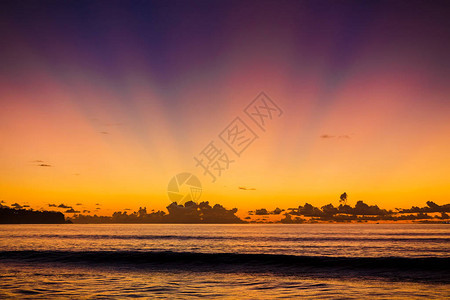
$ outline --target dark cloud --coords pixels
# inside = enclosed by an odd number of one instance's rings
[[[222,205],[218,204],[211,206],[208,201],[202,202],[198,204],[190,201],[182,205],[178,205],[175,201],[167,207],[169,214],[164,217],[167,222],[172,223],[242,223],[243,221],[236,216],[237,208],[229,209],[224,208]]]
[[[55,204],[48,204],[49,207],[57,207],[57,205]]]
[[[73,207],[69,206],[68,206],[64,204],[62,204],[58,205],[59,208],[70,209]]]
[[[237,212],[237,208],[227,209],[219,204],[212,206],[207,202],[196,203],[189,201],[183,205],[179,205],[175,202],[172,203],[167,207],[168,213],[159,210],[148,213],[146,207],[140,207],[138,211],[130,213],[126,211],[115,211],[111,217],[92,215],[78,215],[71,219],[74,223],[245,223],[234,214]]]
[[[116,122],[104,122],[98,119],[92,119],[97,125],[97,129],[100,134],[104,135],[108,135],[110,134],[110,130],[114,130],[113,126],[114,127],[122,126],[123,124],[124,123]]]
[[[254,212],[255,215],[259,215],[263,216],[268,215],[279,215],[282,211],[283,213],[284,209],[281,209],[277,207],[274,211],[268,211],[268,210],[264,208],[260,209],[256,209]],[[252,215],[253,213],[253,211],[249,211],[249,214]]]
[[[19,209],[23,208],[23,206],[17,203],[15,203],[11,205],[13,207],[17,209]]]
[[[319,137],[325,139],[333,138],[336,136],[325,134],[324,134]]]
[[[30,205],[24,205],[21,207],[26,208],[30,207]]]
[[[300,223],[300,224],[305,222],[306,220],[300,217],[295,217],[293,218],[290,214],[286,213],[285,214],[285,218],[281,219],[280,222],[283,223],[289,224],[294,223]]]
[[[277,207],[273,212],[270,213],[274,215],[279,215],[280,213],[284,211],[284,209],[281,209]]]
[[[396,209],[401,213],[423,213],[430,212],[428,213],[439,212],[444,212],[442,213],[450,212],[450,204],[446,204],[441,206],[431,201],[426,201],[427,206],[425,207],[420,207],[414,206],[409,209]]]
[[[100,203],[97,203],[94,205],[99,206],[100,206]]]
[[[237,188],[239,189],[248,191],[252,190],[256,190],[256,188],[249,188],[240,186],[240,187]]]
[[[353,214],[356,215],[372,215],[381,216],[389,214],[386,210],[382,209],[381,209],[376,205],[371,205],[373,206],[368,205],[362,201],[360,199],[356,204],[353,210]]]
[[[348,205],[339,205],[339,207],[335,207],[331,204],[325,205],[320,208],[314,206],[308,203],[303,206],[298,206],[298,208],[289,208],[288,214],[293,215],[309,217],[315,218],[319,218],[322,220],[330,220],[343,221],[356,220],[358,216],[364,216],[391,217],[393,211],[388,211],[384,209],[380,209],[377,205],[370,206],[363,202],[364,201],[358,200],[354,208]],[[288,217],[285,221],[290,221]]]
[[[77,206],[81,206],[83,204],[81,203],[76,203]]]
[[[37,164],[34,166],[43,167],[52,167],[52,165],[42,160],[34,160],[30,162],[35,163]]]
[[[80,211],[75,210],[72,208],[68,209],[64,212],[67,213],[80,213]]]
[[[269,215],[269,211],[268,213],[267,209],[263,208],[261,209],[256,209],[255,214],[256,215]]]
[[[419,208],[414,207],[410,210],[404,210],[398,209],[399,212],[395,213],[390,210],[381,209],[376,205],[368,205],[362,201],[358,201],[354,207],[346,204],[344,205],[334,206],[330,203],[319,208],[307,203],[303,206],[298,206],[298,208],[290,208],[283,214],[284,209],[277,208],[272,211],[263,208],[253,211],[249,211],[249,215],[257,215],[258,218],[247,216],[242,220],[236,216],[237,209],[227,209],[218,204],[212,206],[207,202],[196,203],[189,201],[183,205],[179,205],[175,202],[166,207],[169,213],[160,210],[156,211],[153,209],[149,213],[145,207],[131,213],[126,210],[114,212],[112,216],[83,215],[79,214],[69,218],[75,223],[243,223],[247,222],[254,223],[270,221],[269,215],[281,215],[285,216],[279,221],[274,222],[289,223],[315,223],[323,221],[326,222],[361,222],[385,220],[389,221],[410,220],[416,220],[420,222],[447,222],[450,218],[446,211],[450,211],[450,204],[442,205],[438,205],[433,202],[427,202],[428,207]],[[76,209],[71,208],[66,211],[68,213],[80,213]],[[428,215],[427,212],[439,212],[441,216],[436,216]],[[418,213],[407,215],[401,214],[406,211],[413,211]],[[90,213],[91,211],[83,209],[83,213]],[[97,206],[96,210],[101,209]]]
[[[306,202],[304,206],[298,206],[298,208],[289,208],[290,211],[289,214],[296,215],[301,215],[311,217],[319,217],[323,215],[323,212],[318,208]]]

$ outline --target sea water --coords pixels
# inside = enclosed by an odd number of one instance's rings
[[[104,299],[132,297],[184,299],[189,298],[242,299],[299,298],[356,299],[366,298],[388,299],[405,298],[445,299],[450,297],[450,226],[446,224],[243,224],[236,225],[187,224],[64,224],[60,225],[0,225],[0,298],[15,299],[87,298]]]

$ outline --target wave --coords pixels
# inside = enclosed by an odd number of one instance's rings
[[[446,237],[410,237],[406,236],[401,238],[383,237],[348,237],[344,236],[340,237],[318,236],[310,237],[306,236],[302,237],[290,237],[268,236],[198,236],[176,235],[92,235],[86,234],[66,235],[48,234],[36,235],[8,235],[8,238],[47,238],[70,239],[103,239],[134,240],[231,240],[264,241],[278,242],[276,241],[290,242],[313,241],[313,242],[328,241],[344,241],[351,242],[355,241],[392,242],[441,242],[450,243],[450,238]]]
[[[213,253],[178,252],[109,251],[0,251],[0,262],[49,263],[75,264],[89,267],[98,266],[127,266],[152,270],[187,270],[191,272],[199,271],[218,272],[230,272],[273,273],[291,275],[305,275],[351,277],[382,277],[393,280],[403,280],[437,282],[450,284],[450,258],[444,257],[421,257],[417,258],[395,257],[340,257],[306,256],[263,254]]]

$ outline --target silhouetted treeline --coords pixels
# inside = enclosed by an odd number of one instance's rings
[[[29,209],[19,209],[11,208],[2,205],[0,208],[0,224],[60,224],[65,223],[65,219],[64,215],[60,212],[46,211],[37,211]]]
[[[425,213],[412,214],[406,215],[396,215],[374,216],[370,216],[366,215],[362,216],[354,215],[335,215],[332,217],[315,217],[308,219],[296,216],[292,216],[286,213],[284,218],[279,222],[284,223],[315,223],[321,221],[346,222],[351,222],[358,221],[356,222],[377,221],[431,221],[435,222],[449,221],[450,219],[449,215],[445,213],[441,213],[441,215],[435,216],[431,216]]]
[[[414,206],[409,209],[396,209],[401,213],[431,213],[440,212],[445,213],[450,212],[450,204],[446,204],[441,206],[431,201],[426,201],[427,207],[422,207],[422,208]]]
[[[161,211],[153,211],[148,213],[146,208],[141,208],[136,212],[129,214],[126,211],[122,212],[116,212],[110,217],[104,217],[84,215],[75,215],[71,220],[75,223],[216,223],[220,224],[229,223],[245,223],[241,219],[236,216],[237,209],[236,208],[228,210],[219,204],[212,206],[207,202],[196,203],[189,201],[183,205],[179,205],[175,202],[167,206],[168,213]]]
[[[325,205],[320,208],[315,207],[308,203],[303,206],[299,206],[298,208],[289,208],[289,214],[294,215],[301,215],[305,216],[312,217],[330,218],[338,214],[361,215],[370,215],[383,216],[393,214],[393,211],[388,211],[384,209],[380,209],[377,205],[371,206],[368,205],[362,201],[358,201],[354,207],[347,205],[342,205],[342,204],[335,208],[332,204]]]
[[[167,212],[161,210],[148,212],[145,207],[131,213],[119,211],[110,216],[85,215],[76,213],[66,221],[63,213],[51,211],[37,211],[30,209],[23,209],[24,206],[14,203],[12,208],[0,204],[0,224],[58,224],[68,222],[81,223],[202,223],[230,224],[235,223],[248,223],[236,216],[237,209],[227,209],[218,203],[212,206],[207,202],[195,203],[190,201],[181,206],[175,202],[166,207]],[[307,203],[296,208],[290,208],[286,210],[278,208],[272,211],[263,208],[250,211],[248,215],[263,216],[263,220],[254,220],[250,217],[244,218],[250,222],[272,222],[265,216],[272,215],[279,215],[283,213],[284,217],[278,222],[285,223],[346,222],[387,221],[402,221],[411,220],[417,222],[450,222],[450,216],[446,213],[450,211],[450,204],[440,206],[431,201],[427,201],[427,207],[413,207],[409,209],[396,209],[396,211],[381,209],[376,205],[369,205],[359,200],[354,207],[346,204],[341,204],[336,207],[331,204],[325,205],[319,208]],[[58,208],[65,208],[61,204]]]
[[[449,204],[441,206],[429,201],[427,203],[428,207],[421,208],[415,207],[411,209],[397,209],[398,213],[391,210],[380,209],[377,205],[370,206],[360,200],[356,203],[355,208],[345,204],[335,207],[331,204],[326,205],[319,208],[307,203],[303,206],[296,208],[289,208],[281,222],[284,223],[299,223],[325,221],[347,222],[356,221],[379,221],[383,220],[388,221],[419,220],[429,220],[433,219],[442,220],[449,220],[447,212],[450,206]],[[431,216],[426,213],[441,213],[440,216]],[[299,216],[309,217],[308,220]],[[404,213],[412,213],[407,215]]]

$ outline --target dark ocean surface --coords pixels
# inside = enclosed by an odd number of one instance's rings
[[[64,224],[60,225],[0,225],[0,299],[20,299],[79,298],[104,299],[130,297],[183,299],[187,298],[258,299],[284,298],[371,299],[450,299],[450,226],[446,224],[311,224],[286,225],[282,224],[239,225],[122,224],[86,225]]]

